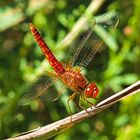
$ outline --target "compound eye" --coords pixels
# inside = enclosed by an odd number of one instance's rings
[[[88,85],[86,89],[85,94],[87,98],[96,98],[98,94],[99,90],[96,85],[95,83],[92,83]]]
[[[98,96],[99,89],[96,87],[98,86],[94,87],[92,97],[95,98]]]

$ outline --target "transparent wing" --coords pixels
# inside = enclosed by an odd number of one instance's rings
[[[74,66],[86,67],[90,62],[98,51],[101,46],[105,43],[108,44],[107,40],[108,41],[110,41],[110,38],[112,41],[112,37],[109,34],[109,32],[111,29],[116,27],[118,23],[118,14],[114,12],[109,12],[105,14],[96,18],[95,19],[91,24],[91,21],[89,22],[87,26],[89,27],[85,32],[84,30],[80,37],[76,39],[78,40],[75,44],[75,46],[78,46],[76,51],[71,62],[71,65]],[[91,25],[89,25],[90,23]]]
[[[56,88],[52,86],[57,80],[57,77],[50,78],[48,75],[41,75],[40,77],[35,80],[35,81],[28,84],[23,93],[23,96],[19,103],[19,105],[23,105],[28,103],[38,97],[46,93],[48,93],[50,92],[52,88]],[[54,93],[49,93],[51,94],[52,94]]]

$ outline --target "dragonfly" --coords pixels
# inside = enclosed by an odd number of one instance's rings
[[[64,64],[60,62],[59,61],[55,56],[51,50],[38,31],[35,26],[31,22],[29,25],[30,30],[36,41],[41,50],[51,66],[55,72],[50,74],[56,81],[59,80],[67,87],[73,91],[72,95],[68,98],[67,102],[70,113],[72,112],[70,105],[70,101],[74,100],[74,98],[78,95],[88,103],[88,104],[93,105],[88,99],[88,98],[97,99],[97,97],[99,93],[99,89],[96,84],[95,82],[89,82],[87,78],[81,73],[82,69],[86,67],[90,62],[97,52],[104,42],[103,40],[99,39],[99,37],[93,33],[95,28],[96,24],[95,21],[94,21],[90,28],[85,32],[82,38],[80,43],[79,43],[74,55],[70,63],[68,64]],[[23,97],[22,101],[27,100],[25,99],[30,100],[34,99],[39,96],[40,96],[44,93],[43,90],[46,91],[49,87],[53,85],[53,82],[50,82],[50,80],[45,79],[45,83],[44,81],[43,84],[39,83],[44,89],[39,89],[39,92],[30,94],[24,97]],[[85,43],[89,41],[88,40],[91,36],[93,34],[94,38],[96,38],[94,44],[93,41],[87,49]],[[109,22],[109,24],[104,24],[107,26],[104,26],[108,28],[111,26],[116,26],[117,20],[112,20],[112,18]],[[85,108],[79,103],[79,108],[80,106],[83,110]],[[104,16],[104,19],[106,19],[106,16]],[[102,23],[106,23],[104,20]],[[114,21],[112,22],[111,23],[110,21]]]

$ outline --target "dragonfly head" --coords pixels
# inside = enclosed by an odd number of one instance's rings
[[[96,98],[99,92],[99,90],[96,84],[95,83],[92,83],[88,84],[85,90],[85,96],[88,98]]]

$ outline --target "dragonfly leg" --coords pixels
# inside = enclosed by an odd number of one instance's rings
[[[69,98],[67,101],[68,107],[68,108],[70,112],[71,118],[70,116],[71,123],[72,121],[72,111],[70,105],[70,101],[74,99],[76,97],[77,93],[75,91]]]
[[[96,106],[94,104],[87,99],[86,98],[83,94],[83,99],[91,106]]]
[[[83,107],[81,103],[82,97],[84,100],[84,96],[82,95],[80,95],[79,103],[79,107],[84,110],[90,115],[90,114],[85,107]]]
[[[98,108],[98,107],[87,99],[86,98],[83,94],[83,98],[92,108],[92,106],[96,108]],[[96,97],[96,99],[97,99],[97,98]]]

